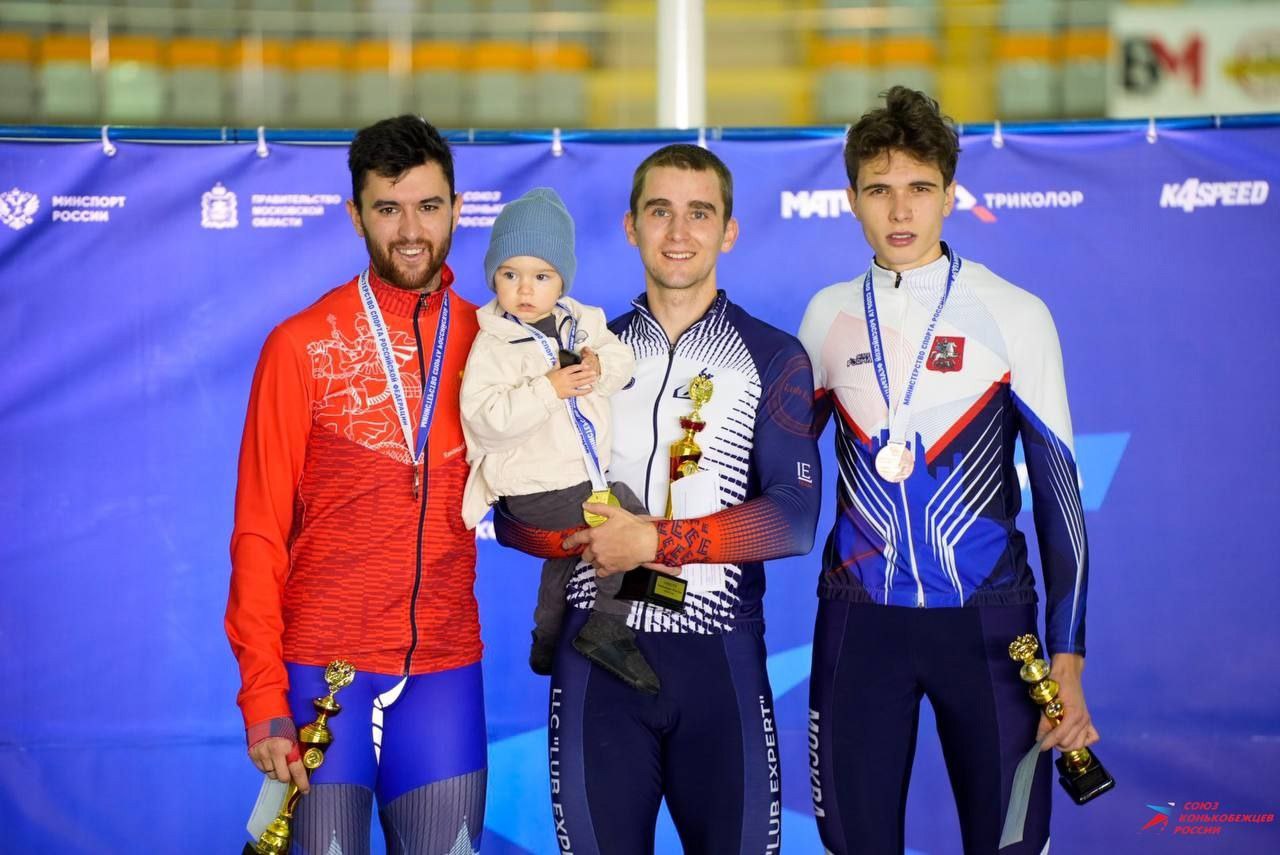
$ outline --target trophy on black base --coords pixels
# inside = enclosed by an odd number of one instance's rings
[[[1040,644],[1034,635],[1027,634],[1017,638],[1009,645],[1009,656],[1015,661],[1023,663],[1020,672],[1021,678],[1030,685],[1029,694],[1032,700],[1042,706],[1044,715],[1057,727],[1064,713],[1064,706],[1057,696],[1060,685],[1049,677],[1050,667],[1048,661],[1036,657]],[[1059,775],[1059,782],[1077,804],[1083,804],[1112,789],[1116,782],[1092,752],[1085,748],[1063,752],[1055,762]]]
[[[672,484],[699,471],[702,450],[694,436],[707,426],[701,417],[701,408],[711,399],[714,389],[712,379],[700,374],[689,383],[689,396],[693,406],[689,416],[679,419],[685,434],[671,445],[669,479]],[[642,601],[659,605],[672,610],[683,611],[688,583],[682,578],[646,568],[637,568],[626,572],[616,599]],[[673,505],[669,491],[666,516],[672,519]]]
[[[299,731],[299,743],[302,750],[302,762],[309,777],[324,762],[324,753],[334,739],[327,723],[328,718],[339,713],[341,708],[334,698],[338,690],[351,684],[355,674],[353,666],[346,661],[338,660],[327,665],[324,675],[329,691],[326,696],[313,699],[313,704],[318,714],[315,720]],[[293,813],[302,794],[294,783],[290,782],[285,791],[282,805],[278,813],[255,842],[246,844],[241,855],[283,855],[289,851]]]

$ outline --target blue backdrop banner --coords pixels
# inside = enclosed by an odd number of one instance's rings
[[[367,258],[343,207],[350,192],[345,146],[270,144],[264,158],[253,145],[119,143],[112,157],[98,143],[0,142],[0,520],[0,563],[9,589],[0,605],[0,850],[74,853],[238,851],[260,777],[246,758],[235,694],[239,679],[222,629],[237,452],[253,364],[269,328],[361,270]],[[1280,825],[1264,820],[1280,807],[1280,684],[1268,664],[1278,661],[1280,446],[1265,437],[1280,420],[1274,368],[1280,369],[1280,126],[1141,131],[964,137],[955,210],[943,233],[959,252],[1043,297],[1055,315],[1063,344],[1092,557],[1086,690],[1116,791],[1082,809],[1056,793],[1055,851],[1280,852]],[[710,142],[734,171],[741,240],[720,262],[720,283],[752,313],[794,333],[809,297],[824,285],[861,276],[871,256],[846,203],[839,137],[800,136]],[[559,155],[545,142],[456,146],[457,174],[465,205],[450,261],[464,297],[487,300],[481,262],[492,220],[504,202],[537,185],[557,187],[578,223],[579,270],[573,296],[619,314],[643,288],[643,271],[622,230],[633,168],[657,144],[568,140]],[[485,853],[554,853],[545,758],[547,683],[525,667],[538,562],[497,546],[482,523],[478,568],[491,767]],[[808,785],[807,687],[819,554],[770,563],[767,640],[782,743],[785,851],[820,853]],[[908,805],[907,844],[917,853],[959,853],[958,827],[941,756],[926,714]],[[664,817],[657,850],[678,853],[679,843]],[[829,527],[834,490],[828,473],[821,537]]]

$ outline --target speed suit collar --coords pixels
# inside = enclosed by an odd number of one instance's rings
[[[723,319],[729,304],[726,292],[722,289],[717,289],[716,298],[706,312],[699,319],[689,326],[681,336],[696,335],[701,329],[716,326]],[[647,321],[661,330],[662,327],[650,310],[646,292],[632,300],[632,304]],[[670,342],[673,347],[676,342]],[[664,337],[667,335],[663,330]]]
[[[899,273],[883,267],[873,258],[871,267],[874,286],[878,288],[889,288],[927,284],[945,283],[951,263],[952,250],[944,241],[941,245],[943,253],[939,258],[925,265]]]

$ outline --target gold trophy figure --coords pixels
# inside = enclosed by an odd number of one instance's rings
[[[313,699],[313,704],[318,714],[316,719],[299,731],[299,743],[303,751],[301,759],[309,777],[324,762],[324,753],[334,739],[327,723],[328,718],[339,713],[342,707],[335,700],[336,692],[352,683],[355,675],[354,667],[348,662],[336,659],[326,667],[324,675],[329,691],[326,696]],[[246,844],[243,855],[283,855],[288,852],[291,833],[291,823],[294,811],[302,794],[294,783],[290,782],[286,790],[281,809],[255,843]]]
[[[693,405],[690,415],[680,419],[680,426],[686,433],[670,446],[670,458],[669,481],[673,482],[697,472],[702,455],[702,450],[695,440],[695,435],[705,428],[705,421],[702,420],[700,410],[711,399],[714,389],[711,379],[703,375],[698,375],[689,384],[689,395]],[[672,518],[672,501],[669,493],[666,514],[668,519]]]
[[[680,418],[679,423],[685,434],[670,445],[669,481],[674,482],[699,471],[699,464],[703,453],[695,438],[696,434],[705,428],[706,424],[701,415],[701,408],[709,402],[715,389],[710,377],[700,374],[691,380],[688,390],[693,406],[689,415]],[[617,599],[644,601],[682,612],[688,583],[682,578],[646,568],[637,568],[625,573]],[[666,517],[671,520],[673,513],[673,503],[669,492],[666,513]]]
[[[1050,665],[1046,660],[1036,657],[1040,644],[1033,634],[1025,634],[1014,640],[1009,647],[1010,658],[1021,663],[1020,678],[1029,685],[1029,697],[1042,707],[1044,715],[1056,726],[1060,723],[1065,710],[1061,701],[1057,697],[1060,685],[1049,677]],[[1066,751],[1055,761],[1059,774],[1059,782],[1077,804],[1083,804],[1113,788],[1116,782],[1102,765],[1096,756],[1085,747],[1074,751]]]

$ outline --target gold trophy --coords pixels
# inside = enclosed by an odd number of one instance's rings
[[[701,408],[710,401],[714,390],[713,383],[709,377],[699,374],[689,384],[689,396],[693,406],[689,415],[681,418],[679,422],[684,434],[670,446],[669,482],[674,482],[699,471],[699,463],[703,453],[694,436],[707,426],[701,415]],[[688,583],[682,578],[646,568],[636,568],[626,573],[616,598],[620,599],[644,601],[682,612]],[[666,513],[668,519],[672,519],[673,503],[669,492]]]
[[[695,440],[695,434],[705,429],[705,423],[701,418],[700,410],[711,398],[714,390],[711,379],[703,375],[698,375],[689,383],[689,395],[693,405],[690,416],[680,418],[680,426],[686,433],[670,446],[670,458],[669,481],[673,482],[698,471],[702,454],[702,450]],[[672,519],[672,501],[669,493],[666,514],[668,519]]]
[[[1049,677],[1050,665],[1046,660],[1036,657],[1040,644],[1033,634],[1025,634],[1014,640],[1009,647],[1010,658],[1022,664],[1020,671],[1021,679],[1030,685],[1029,692],[1031,699],[1041,706],[1044,714],[1056,728],[1064,713],[1064,706],[1057,696],[1060,685]],[[1064,752],[1055,762],[1058,770],[1060,783],[1077,804],[1083,804],[1112,789],[1116,783],[1094,754],[1086,748]]]
[[[324,675],[329,691],[326,696],[313,699],[313,704],[318,714],[316,719],[303,727],[299,733],[299,743],[303,751],[301,759],[308,777],[324,762],[324,753],[334,739],[326,721],[341,711],[341,707],[334,698],[338,690],[351,684],[355,675],[354,667],[347,661],[335,660],[326,667]],[[289,849],[293,813],[302,794],[294,782],[289,782],[281,809],[256,842],[245,845],[242,855],[284,855]]]

